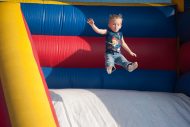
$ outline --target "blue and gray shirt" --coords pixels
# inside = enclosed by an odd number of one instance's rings
[[[122,36],[123,36],[122,32],[114,32],[110,29],[107,29],[106,40],[106,53],[112,53],[116,52],[120,53],[121,46],[122,42]]]

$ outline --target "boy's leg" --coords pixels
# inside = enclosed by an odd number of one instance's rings
[[[115,63],[116,61],[116,64],[120,65],[124,68],[130,72],[134,71],[138,66],[138,63],[136,62],[133,63],[127,60],[122,54],[118,54],[118,58],[117,56]]]
[[[110,74],[117,69],[115,68],[114,63],[114,59],[112,54],[105,54],[105,59],[106,63],[105,61],[106,66],[106,70],[108,74]]]

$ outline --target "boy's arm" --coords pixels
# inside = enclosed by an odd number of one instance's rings
[[[104,35],[107,33],[107,29],[99,29],[95,24],[93,19],[88,19],[87,23],[89,24],[96,33]]]
[[[137,57],[137,55],[133,52],[131,50],[125,42],[122,36],[122,47],[132,56]]]

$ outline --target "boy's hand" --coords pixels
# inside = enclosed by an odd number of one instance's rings
[[[90,17],[87,21],[88,24],[90,25],[94,25],[94,20],[91,18]]]
[[[136,57],[138,56],[134,53],[132,52],[128,53],[132,56]]]

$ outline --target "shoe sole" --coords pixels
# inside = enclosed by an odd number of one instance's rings
[[[137,67],[138,69],[138,64],[139,63],[136,62],[132,63],[132,65],[129,65],[129,67],[128,71],[131,72],[135,70]]]

